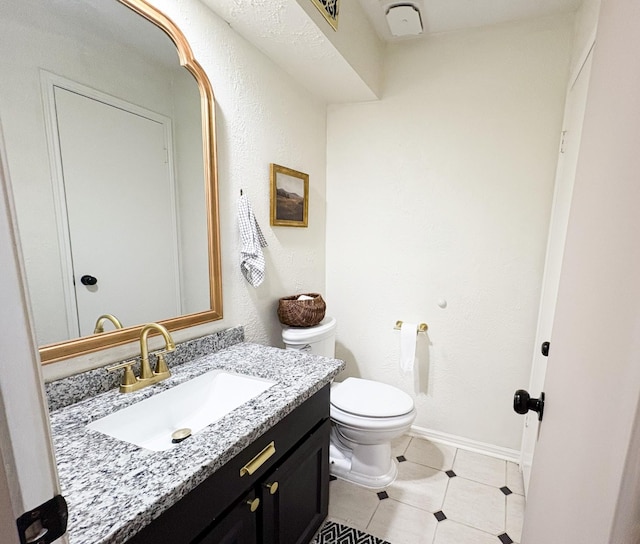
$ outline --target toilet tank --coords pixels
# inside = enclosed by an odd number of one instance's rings
[[[334,358],[335,354],[335,344],[336,322],[335,318],[327,317],[317,326],[303,328],[295,327],[284,327],[282,333],[282,339],[286,349],[296,349],[317,355]]]

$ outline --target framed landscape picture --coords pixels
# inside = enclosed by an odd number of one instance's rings
[[[312,2],[322,14],[332,27],[333,29],[337,31],[338,24],[339,6],[339,0],[311,0]]]
[[[308,227],[309,175],[304,173],[272,163],[270,167],[271,195],[271,226]]]

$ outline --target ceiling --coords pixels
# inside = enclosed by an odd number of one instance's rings
[[[583,0],[405,0],[358,0],[380,38],[388,42],[419,38],[429,34],[453,31],[545,16],[574,11],[578,8]],[[399,37],[392,36],[386,23],[385,15],[389,7],[397,4],[412,4],[420,10],[424,31],[421,36]]]
[[[381,39],[379,45],[408,39],[391,37],[384,15],[390,5],[413,3],[420,9],[426,32],[419,39],[430,34],[460,30],[575,11],[583,0],[341,0],[342,12],[369,19],[374,31],[364,32],[362,40],[355,34],[334,33],[310,0],[200,0],[230,26],[232,30],[247,40],[318,98],[327,103],[363,102],[380,98],[380,88],[362,75],[343,51],[349,47],[358,46],[357,55],[373,57],[385,48],[371,48],[367,36],[374,38],[376,32]],[[364,25],[351,24],[350,33],[357,32]]]

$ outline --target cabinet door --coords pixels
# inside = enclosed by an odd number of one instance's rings
[[[328,514],[329,466],[329,441],[330,421],[326,420],[323,424],[284,460],[282,464],[264,479],[260,487],[262,499],[261,532],[263,544],[301,544],[309,542]]]
[[[255,497],[255,493],[252,492],[247,495],[203,536],[196,540],[193,544],[257,544],[257,508],[260,501]]]

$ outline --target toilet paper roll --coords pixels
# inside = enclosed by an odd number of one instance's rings
[[[400,349],[400,369],[404,374],[412,373],[414,368],[416,351],[417,329],[417,323],[402,322],[400,333],[400,340],[401,344]]]

